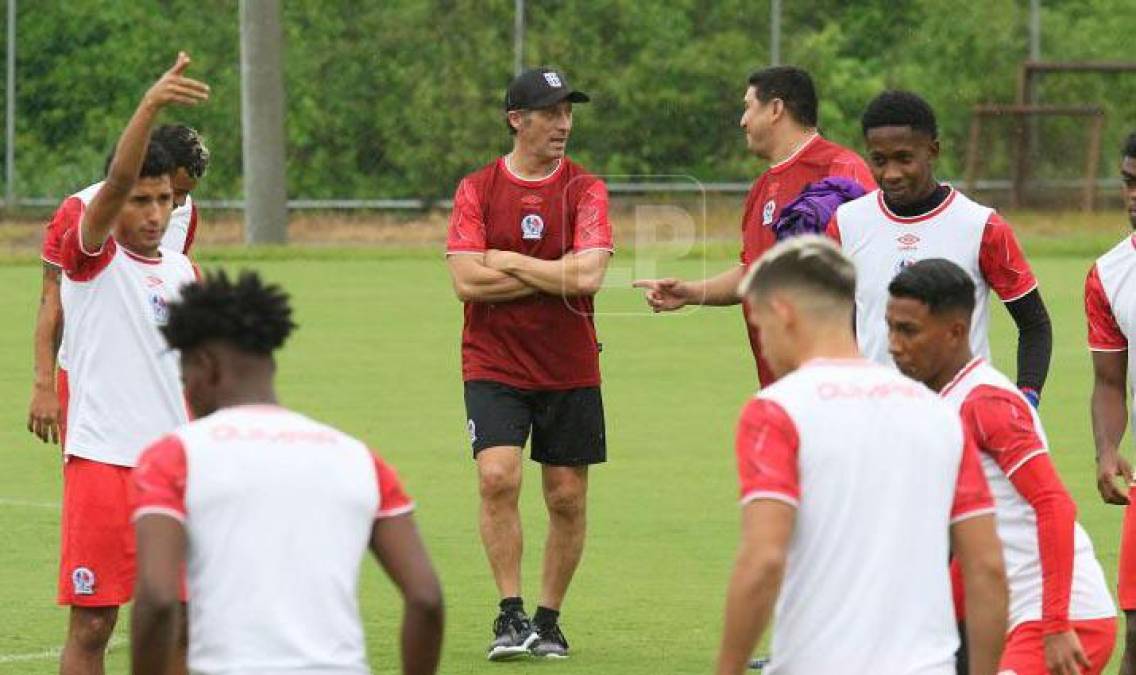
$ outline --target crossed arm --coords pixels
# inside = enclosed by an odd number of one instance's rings
[[[447,261],[456,296],[464,302],[501,303],[526,297],[539,293],[564,297],[591,296],[599,292],[611,255],[607,250],[591,249],[577,253],[569,253],[556,260],[539,259],[511,251],[489,250],[483,253],[448,254]]]

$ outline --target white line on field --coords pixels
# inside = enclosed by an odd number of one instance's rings
[[[18,654],[6,654],[0,655],[0,664],[44,660],[58,658],[62,650],[61,646],[38,652]],[[107,651],[109,652],[127,644],[126,640],[122,638],[112,638],[108,644]]]
[[[7,506],[44,509],[53,510],[60,510],[60,503],[44,502],[0,497],[0,506]]]

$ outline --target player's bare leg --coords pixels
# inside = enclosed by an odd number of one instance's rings
[[[60,668],[60,675],[105,675],[105,653],[116,623],[119,607],[83,607],[71,606],[67,638],[61,653]]]
[[[500,446],[486,449],[478,453],[477,461],[481,502],[480,511],[480,533],[498,590],[502,598],[521,596],[521,560],[523,549],[522,531],[518,505],[522,476],[521,449],[516,447]]]
[[[1123,654],[1120,666],[1120,675],[1136,675],[1136,610],[1125,610],[1125,632],[1124,637],[1125,641]]]
[[[541,602],[533,619],[541,639],[533,647],[534,655],[548,657],[566,657],[568,644],[558,626],[559,611],[569,585],[582,557],[586,532],[586,504],[588,477],[588,467],[560,467],[542,466],[543,491],[549,516],[549,527],[543,561]]]

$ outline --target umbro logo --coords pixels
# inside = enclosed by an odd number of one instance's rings
[[[911,233],[906,233],[896,238],[896,240],[899,245],[899,250],[911,250],[916,248],[921,239],[917,236]]]

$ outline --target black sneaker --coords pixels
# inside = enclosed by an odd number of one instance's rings
[[[542,629],[538,629],[537,638],[530,648],[530,653],[534,656],[539,658],[560,659],[568,658],[569,645],[558,624]]]
[[[488,649],[488,660],[493,661],[507,660],[527,654],[533,643],[537,640],[537,636],[528,617],[522,610],[502,610],[494,622],[493,630],[495,636]]]

